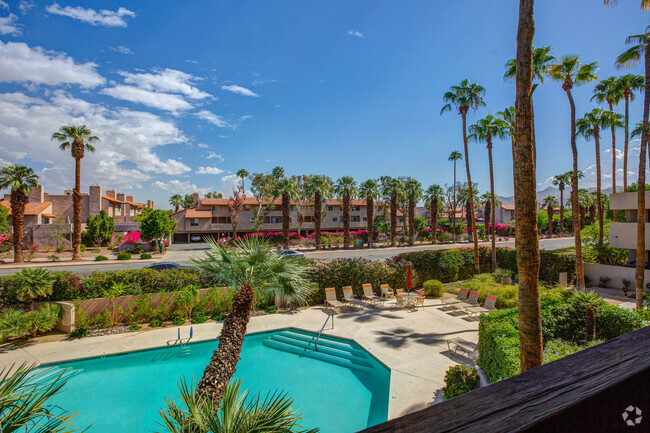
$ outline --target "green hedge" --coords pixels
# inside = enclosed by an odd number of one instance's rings
[[[477,389],[480,385],[480,380],[477,371],[474,367],[470,367],[463,365],[457,365],[449,368],[445,374],[445,387],[442,389],[444,394],[445,399],[450,399],[458,395]]]
[[[467,247],[443,250],[432,250],[403,253],[393,259],[411,262],[415,270],[424,280],[436,279],[446,283],[470,278],[474,273],[474,252],[472,247]],[[569,251],[561,250],[541,250],[540,255],[540,280],[550,283],[558,283],[560,272],[568,272],[569,282],[575,278],[575,254]],[[511,248],[503,247],[497,249],[497,260],[499,268],[506,269],[517,275],[516,250]],[[491,247],[479,247],[479,264],[482,272],[492,272],[491,263]]]

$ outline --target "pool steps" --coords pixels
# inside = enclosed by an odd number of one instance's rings
[[[353,344],[321,335],[316,348],[314,344],[317,335],[293,329],[290,329],[273,335],[264,340],[263,344],[268,347],[328,362],[345,367],[369,371],[373,369],[372,365],[365,351],[357,347]]]

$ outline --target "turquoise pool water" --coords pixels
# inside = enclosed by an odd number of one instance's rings
[[[52,402],[72,412],[79,411],[74,423],[81,427],[92,425],[88,432],[98,433],[162,431],[158,410],[164,407],[164,398],[178,393],[177,381],[183,376],[197,382],[217,345],[217,339],[178,347],[156,349],[49,365],[48,367],[71,368],[75,374],[62,391]],[[353,432],[386,421],[389,397],[390,370],[368,355],[372,369],[358,370],[264,346],[263,341],[283,331],[275,331],[270,333],[251,334],[246,337],[235,377],[242,379],[242,387],[250,389],[253,394],[260,392],[264,394],[275,389],[287,391],[295,399],[294,406],[304,412],[302,427],[319,427],[323,433],[338,433]]]

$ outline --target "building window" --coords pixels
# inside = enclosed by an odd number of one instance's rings
[[[402,217],[400,217],[399,220],[400,223],[403,223],[404,222],[404,218]]]
[[[332,221],[333,219],[333,222],[337,222],[337,217],[333,217]]]
[[[198,218],[193,218],[191,221],[190,225],[193,226],[197,226],[199,225],[199,221]]]
[[[367,217],[363,217],[363,221],[366,222],[367,221]]]
[[[229,217],[224,217],[226,216],[222,217],[212,217],[212,223],[215,224],[230,224],[231,222],[231,218]]]
[[[358,216],[351,216],[350,221],[353,222],[360,222],[360,217]]]
[[[360,207],[361,206],[351,206],[350,210],[353,211],[359,211],[361,210]]]
[[[328,206],[328,211],[333,211],[333,206]]]

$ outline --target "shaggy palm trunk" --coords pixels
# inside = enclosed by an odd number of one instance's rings
[[[564,183],[560,182],[559,186],[560,196],[560,221],[559,234],[561,238],[563,236],[564,224],[564,202],[563,197],[564,187]]]
[[[648,136],[648,123],[650,99],[650,39],[648,39],[645,49],[645,88],[644,97],[643,128],[640,148],[638,176],[637,209],[637,252],[635,276],[635,281],[636,307],[640,309],[643,304],[646,251],[645,238],[646,216],[645,200],[646,168],[645,157],[647,148]]]
[[[548,235],[551,236],[552,236],[552,230],[553,210],[553,206],[549,204],[549,205],[547,208],[548,229]]]
[[[466,130],[466,116],[468,108],[467,106],[462,106],[461,111],[463,131],[463,136],[465,160],[469,197],[469,210],[468,223],[471,223],[471,230],[467,230],[473,240],[474,246],[474,270],[476,274],[480,273],[479,259],[478,240],[476,229],[474,210],[473,189],[469,162],[468,145]]]
[[[516,183],[516,175],[515,177],[516,169],[516,158],[515,151],[516,153],[515,143],[514,130],[511,139],[512,154],[513,164],[513,198],[516,204],[516,188],[514,188],[514,184]],[[516,208],[515,210],[515,215],[514,213],[515,220],[516,222]],[[496,208],[495,210],[495,215],[496,213]],[[515,239],[515,244],[516,242],[516,237]]]
[[[438,199],[434,198],[431,202],[430,207],[431,218],[431,222],[432,244],[437,244],[437,226],[438,204]]]
[[[490,240],[490,237],[492,233],[490,223],[491,225],[491,205],[490,201],[489,201],[485,203],[484,217],[485,225],[485,233],[488,240]]]
[[[390,206],[391,218],[390,216],[391,238],[391,246],[394,247],[396,246],[396,233],[397,225],[396,221],[397,217],[397,196],[395,192],[391,196]]]
[[[590,205],[588,210],[590,219],[590,224],[591,224],[595,223],[596,219],[596,206],[594,205]]]
[[[487,143],[489,162],[490,189],[491,196],[490,199],[491,202],[490,205],[491,209],[496,209],[496,202],[494,188],[493,160],[492,155],[492,144],[491,137],[489,134],[487,137]],[[491,244],[492,248],[491,254],[492,264],[492,268],[494,271],[497,267],[496,245],[495,232],[496,229],[493,224],[490,231],[492,238]],[[486,227],[486,233],[488,228]]]
[[[612,147],[612,193],[616,194],[616,140],[615,127],[612,123],[611,127]],[[609,111],[613,112],[613,105],[612,101],[608,101]],[[618,218],[617,217],[617,211],[613,211],[613,221],[617,222]]]
[[[72,260],[77,261],[82,260],[81,253],[81,223],[82,201],[80,186],[81,166],[81,160],[84,156],[84,143],[78,139],[72,143],[72,155],[75,159],[75,186],[73,196],[73,237],[72,241],[73,247],[73,253]]]
[[[290,196],[288,192],[282,193],[282,220],[283,242],[283,248],[288,250],[289,246],[289,241],[290,219]]]
[[[470,216],[471,212],[470,208],[469,201],[465,203],[466,228],[468,236],[468,242],[472,242],[473,238],[472,237],[473,233],[472,228],[472,219]]]
[[[408,206],[409,236],[409,245],[413,247],[415,240],[414,220],[415,216],[415,201],[411,198],[409,198]]]
[[[582,290],[585,288],[584,271],[580,230],[579,221],[580,216],[579,214],[578,191],[578,152],[576,142],[576,133],[575,106],[571,91],[573,83],[568,75],[563,85],[563,89],[566,93],[570,104],[571,126],[571,135],[570,139],[572,154],[573,169],[571,181],[572,185],[572,219],[575,243],[576,269],[576,284],[578,289]]]
[[[589,342],[595,340],[595,313],[594,309],[592,305],[587,305],[586,310],[586,340]]]
[[[366,197],[366,211],[368,242],[368,248],[373,248],[374,228],[374,224],[373,220],[374,216],[374,201],[373,197]]]
[[[534,0],[520,0],[519,17],[517,36],[516,99],[515,108],[516,116],[515,139],[516,143],[515,184],[516,213],[517,217],[516,232],[517,244],[516,253],[519,279],[518,300],[519,313],[518,317],[520,348],[520,361],[521,371],[526,371],[541,365],[543,361],[543,346],[539,294],[539,276],[540,258],[538,242],[536,198],[536,172],[534,160],[532,97],[531,93],[534,25]]]
[[[456,184],[456,160],[452,163],[454,164],[453,175],[453,201],[451,213],[452,229],[452,243],[456,243],[456,205],[457,207],[456,194],[457,187]]]
[[[25,204],[28,202],[28,196],[24,193],[17,190],[12,190],[10,198],[10,203],[12,215],[13,236],[14,256],[14,263],[24,263],[23,250],[23,233]]]
[[[595,142],[596,160],[597,182],[597,210],[598,214],[599,234],[599,245],[603,245],[604,220],[602,199],[601,196],[601,165],[600,156],[599,133],[599,129],[598,125],[594,125],[594,136]],[[615,155],[614,153],[612,159],[615,160]]]
[[[316,250],[321,250],[321,230],[322,208],[322,196],[320,191],[315,191],[314,198],[314,223],[315,233],[314,237],[316,245]]]
[[[625,106],[624,113],[624,149],[623,172],[623,187],[625,193],[628,189],[627,177],[628,165],[629,139],[629,106],[630,94],[631,92],[629,88],[625,88],[624,91]]]
[[[346,193],[343,198],[343,214],[344,236],[343,235],[344,243],[344,249],[350,249],[350,235],[349,231],[350,227],[350,197],[349,193]]]
[[[580,230],[584,229],[584,228],[586,224],[586,215],[587,211],[585,207],[581,206],[580,206],[579,210],[580,214]]]
[[[212,398],[215,403],[215,410],[218,408],[226,388],[236,370],[236,366],[239,358],[247,327],[254,304],[254,289],[250,286],[243,286],[233,299],[231,311],[225,318],[219,340],[218,348],[213,354],[210,361],[197,385],[197,389],[200,394]]]

